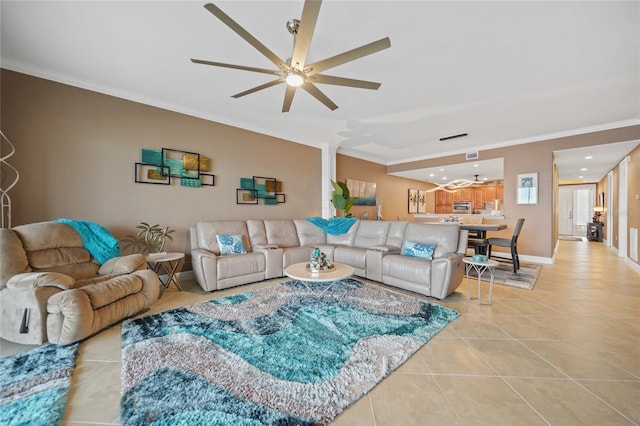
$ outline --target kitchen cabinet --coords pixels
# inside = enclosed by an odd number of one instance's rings
[[[442,191],[435,191],[435,213],[440,214],[453,214],[452,207],[453,202],[470,202],[473,210],[487,210],[487,204],[493,204],[495,200],[500,200],[502,206],[503,200],[503,185],[486,186],[482,185],[480,186],[460,189],[453,193]],[[489,209],[493,209],[492,205]]]
[[[473,189],[471,188],[462,188],[464,189],[459,189],[453,193],[453,201],[456,202],[472,202],[473,200]]]
[[[474,196],[473,209],[476,210],[480,210],[485,208],[485,198],[484,189],[482,188],[474,188]]]
[[[497,192],[497,188],[494,186],[488,186],[483,188],[484,202],[485,203],[492,203],[496,200]]]
[[[435,191],[435,213],[440,214],[451,214],[452,212],[453,194],[445,191]]]

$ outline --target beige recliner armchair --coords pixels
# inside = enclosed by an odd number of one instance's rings
[[[109,326],[148,308],[158,297],[160,288],[159,279],[155,272],[147,269],[144,255],[137,254],[113,258],[100,265],[83,245],[83,240],[80,234],[67,224],[59,222],[41,222],[0,230],[0,338],[23,344],[41,344],[47,342],[63,345],[81,340]]]

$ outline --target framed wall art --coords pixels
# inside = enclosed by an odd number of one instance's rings
[[[358,198],[353,205],[368,206],[376,206],[376,183],[356,180],[351,179],[347,179],[346,182],[347,187],[349,190],[349,195],[352,197],[358,197]]]
[[[413,214],[418,213],[418,190],[413,189],[409,189],[408,192],[408,212],[409,214]]]
[[[418,193],[418,213],[427,213],[426,203],[427,195],[427,191],[423,191],[419,190]]]
[[[519,174],[517,178],[517,204],[538,204],[538,173],[529,173],[527,174]]]

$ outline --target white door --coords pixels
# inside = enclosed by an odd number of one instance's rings
[[[573,235],[573,190],[569,187],[561,187],[559,189],[559,198],[558,221],[558,233],[562,235]]]
[[[595,185],[590,184],[588,185],[581,185],[561,186],[559,189],[559,215],[558,232],[562,235],[586,236],[587,224],[592,221],[593,212],[593,208],[595,201]]]
[[[618,213],[618,255],[627,258],[627,228],[628,200],[627,196],[628,180],[628,164],[630,160],[629,155],[619,164],[619,175],[620,173],[619,186]]]

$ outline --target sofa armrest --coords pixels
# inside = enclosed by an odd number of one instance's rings
[[[272,244],[267,245],[259,245],[253,246],[254,253],[262,253],[265,258],[265,279],[277,278],[284,276],[283,267],[283,250],[276,245]]]
[[[260,250],[270,250],[277,249],[280,247],[276,244],[259,244],[252,246],[252,248],[253,251]]]
[[[132,254],[130,255],[117,257],[110,259],[101,266],[98,272],[99,275],[111,275],[128,274],[138,270],[146,269],[147,267],[145,256],[141,254]]]
[[[94,311],[91,305],[89,295],[84,291],[80,289],[73,289],[61,292],[50,297],[47,304],[47,310],[49,314],[47,321],[47,334],[49,342],[61,345],[72,343],[92,334],[93,328]]]
[[[391,254],[399,254],[401,250],[397,247],[389,245],[378,245],[376,246],[372,246],[366,253],[365,273],[367,279],[382,282],[382,264],[384,256]]]
[[[197,281],[203,290],[208,291],[212,291],[217,290],[217,263],[219,256],[209,250],[203,249],[192,249],[191,254],[192,258],[191,259],[193,271]]]
[[[431,296],[442,300],[455,291],[462,281],[464,273],[464,264],[462,260],[465,255],[458,253],[450,253],[432,260],[431,275]]]
[[[30,272],[12,276],[7,283],[7,288],[20,289],[30,289],[38,287],[56,287],[64,290],[73,289],[75,281],[72,277],[61,273],[49,272]]]

